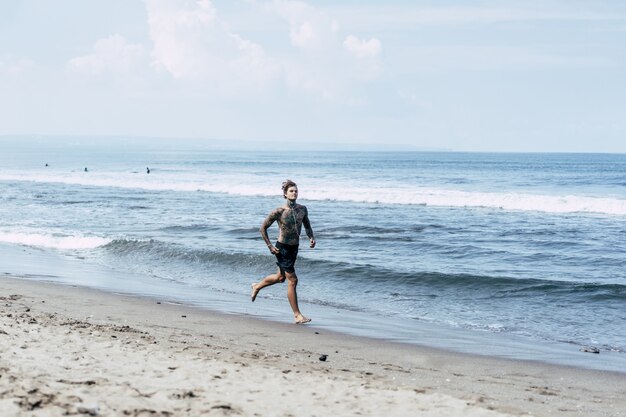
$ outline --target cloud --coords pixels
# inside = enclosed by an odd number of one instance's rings
[[[297,46],[302,47],[306,47],[315,43],[315,33],[312,24],[309,22],[304,22],[298,27],[292,29],[290,34],[292,43]]]
[[[287,21],[290,27],[290,40],[292,45],[304,49],[320,49],[326,47],[333,42],[334,35],[337,31],[337,22],[333,20],[325,13],[302,1],[274,0],[270,3],[266,3],[265,7],[270,13],[274,13]]]
[[[145,65],[145,53],[143,45],[139,44],[129,44],[124,37],[118,34],[114,34],[95,42],[93,49],[93,53],[71,59],[67,62],[67,67],[73,71],[97,75],[107,73],[124,74],[132,72],[140,66]]]
[[[350,35],[344,40],[343,44],[346,49],[347,50],[359,59],[374,58],[380,55],[382,48],[381,42],[377,39],[373,38],[367,41],[358,39],[358,38],[352,35]]]
[[[150,37],[153,43],[152,56],[154,68],[168,72],[174,79],[204,81],[223,91],[229,91],[246,89],[251,87],[259,89],[276,77],[276,67],[260,45],[233,32],[219,17],[212,3],[207,0],[146,0]]]
[[[289,26],[289,42],[299,52],[282,59],[282,65],[287,83],[290,88],[315,95],[325,100],[354,102],[352,95],[358,83],[365,80],[370,81],[376,78],[380,72],[381,64],[377,59],[382,49],[381,41],[374,38],[364,42],[352,34],[344,39],[341,34],[339,22],[327,13],[302,1],[274,0],[263,4],[265,11],[286,21]]]
[[[381,72],[382,65],[379,58],[382,50],[382,44],[378,39],[374,38],[367,40],[362,40],[353,35],[348,35],[343,42],[344,49],[352,56],[356,58],[356,62],[353,66],[355,75],[361,80],[370,81],[377,79]]]
[[[145,79],[171,78],[173,88],[187,87],[196,94],[216,93],[220,96],[245,99],[264,92],[278,93],[281,87],[327,100],[351,101],[361,82],[374,80],[380,73],[382,44],[377,38],[362,39],[354,35],[341,34],[338,22],[322,10],[301,1],[274,0],[269,2],[251,2],[270,17],[288,23],[281,27],[283,36],[287,37],[291,50],[286,53],[275,43],[262,44],[246,37],[232,29],[210,0],[144,0],[150,40],[146,45],[130,43],[121,35],[115,34],[96,41],[91,53],[68,60],[67,67],[74,72],[95,75],[107,74],[128,75],[129,84],[136,84]]]

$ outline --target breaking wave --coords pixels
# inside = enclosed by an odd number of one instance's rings
[[[38,233],[22,232],[0,231],[0,242],[27,246],[67,250],[91,249],[108,244],[111,240],[106,238],[90,236]]]
[[[626,214],[626,199],[573,195],[555,195],[512,192],[493,192],[465,191],[414,186],[392,187],[384,186],[370,187],[336,183],[331,186],[325,183],[316,184],[312,181],[301,194],[303,200],[333,201],[378,204],[417,205],[439,207],[483,208],[522,211],[534,211],[552,213],[591,213],[622,216]],[[81,173],[63,174],[25,173],[6,173],[0,173],[0,181],[28,181],[42,183],[58,183],[97,187],[129,188],[153,191],[205,192],[247,196],[277,196],[276,186],[269,187],[257,177],[218,176],[204,178],[178,174],[147,177],[124,173],[90,173],[86,175]]]

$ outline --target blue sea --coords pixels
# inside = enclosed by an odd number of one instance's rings
[[[319,331],[335,331],[466,352],[619,371],[626,369],[626,154],[601,154],[309,151],[293,146],[261,151],[215,149],[197,142],[63,138],[42,139],[0,138],[0,273],[32,279],[93,287],[117,293],[136,294],[226,312],[279,321],[292,321],[284,284],[264,289],[255,303],[249,302],[250,284],[275,271],[274,261],[257,231],[268,212],[284,203],[279,185],[287,177],[298,183],[301,203],[307,206],[318,247],[310,249],[304,235],[297,266],[301,308]],[[601,354],[580,352],[583,346],[597,347]],[[275,240],[278,229],[271,227],[269,236]]]

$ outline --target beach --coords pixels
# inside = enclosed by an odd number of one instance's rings
[[[375,417],[524,416],[626,417],[626,78],[626,1],[417,1],[355,2],[170,0],[33,2],[0,1],[0,105],[4,116],[0,128],[0,416],[180,416]]]
[[[207,415],[284,416],[368,415],[409,416],[500,416],[505,415],[624,416],[626,374],[472,355],[334,333],[314,327],[265,321],[243,315],[230,315],[150,298],[110,293],[80,287],[35,281],[6,275],[0,281],[0,393],[0,415],[5,416],[112,415],[150,416]]]
[[[323,330],[430,346],[447,350],[619,372],[626,368],[626,267],[624,230],[626,225],[625,155],[581,154],[526,154],[395,152],[312,152],[295,157],[287,152],[235,152],[211,150],[209,145],[173,148],[153,143],[67,141],[9,141],[11,152],[0,153],[0,273],[38,277],[60,283],[164,299],[226,313],[246,314],[272,321],[286,322],[284,285],[262,291],[262,303],[248,303],[250,285],[276,270],[275,262],[258,231],[268,213],[285,203],[279,184],[288,177],[299,183],[299,203],[307,207],[317,244],[314,250],[303,240],[296,267],[300,281],[298,294],[303,313],[313,315]],[[588,345],[602,352],[592,357],[579,351]],[[278,236],[275,224],[267,231],[273,243]]]

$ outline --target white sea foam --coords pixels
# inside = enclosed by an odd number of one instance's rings
[[[615,215],[626,215],[626,200],[618,199],[568,195],[557,196],[536,194],[471,192],[453,190],[420,188],[414,189],[386,189],[375,190],[364,188],[352,188],[339,194],[329,191],[317,190],[307,193],[307,198],[314,199],[324,199],[342,201],[353,201],[373,203],[438,206],[453,207],[475,207],[494,208],[506,210],[535,211],[555,213],[595,213]]]
[[[7,243],[38,247],[50,248],[66,250],[90,249],[105,245],[112,240],[99,237],[93,237],[78,235],[57,235],[44,233],[26,232],[0,231],[0,242]]]
[[[613,215],[626,215],[626,199],[573,195],[555,195],[512,192],[486,192],[402,186],[390,186],[384,184],[368,187],[336,182],[330,187],[325,180],[309,180],[299,194],[303,200],[321,200],[408,205],[421,205],[443,207],[475,207],[525,211],[535,211],[553,213],[593,213]],[[269,186],[263,178],[250,174],[237,174],[231,173],[199,175],[195,173],[165,173],[151,176],[125,173],[65,173],[61,174],[0,172],[0,181],[31,181],[41,183],[59,183],[99,187],[110,187],[140,189],[152,191],[172,191],[191,192],[200,191],[249,196],[279,196],[280,192],[275,185]]]

